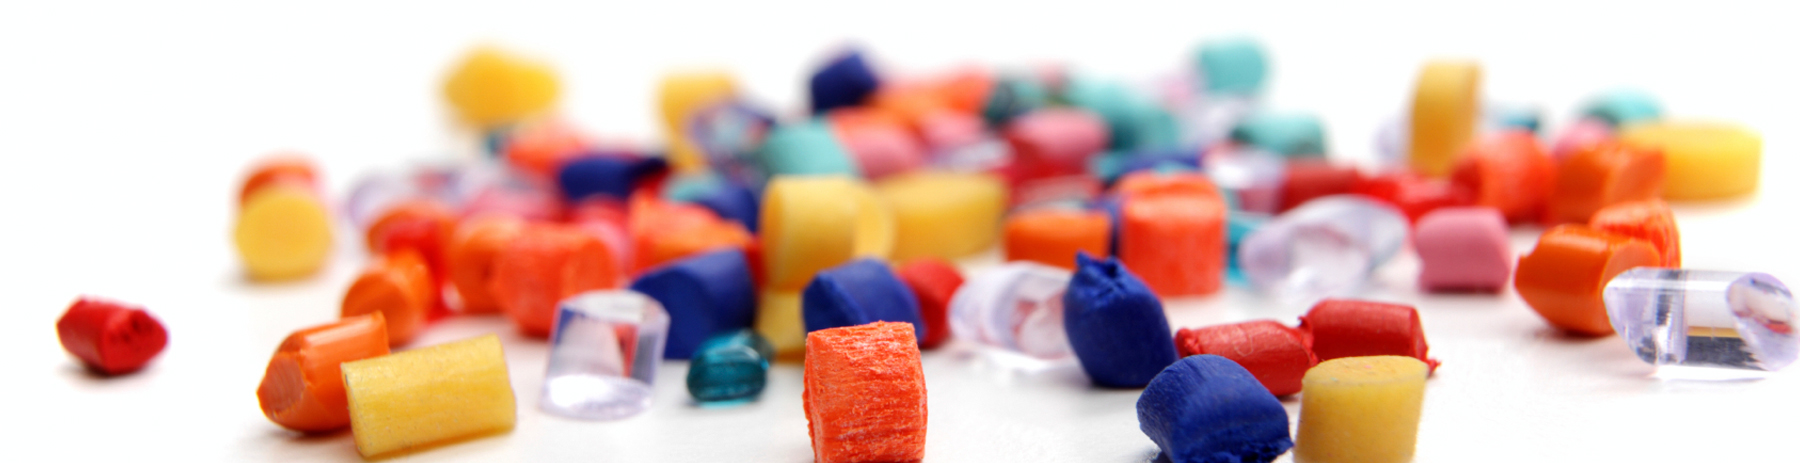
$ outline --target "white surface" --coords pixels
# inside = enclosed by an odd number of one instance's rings
[[[1800,40],[1781,4],[1585,5],[1514,1],[1484,7],[1356,2],[1315,5],[1179,2],[1131,5],[919,1],[884,7],[774,2],[457,5],[311,2],[286,6],[157,2],[78,5],[71,1],[0,4],[0,132],[11,165],[0,170],[0,197],[10,218],[1,244],[0,345],[8,355],[7,460],[358,461],[347,433],[304,439],[263,419],[252,394],[271,350],[288,331],[333,319],[341,292],[364,258],[346,238],[327,272],[306,282],[265,287],[243,283],[227,238],[238,173],[251,159],[281,148],[317,155],[337,193],[355,173],[455,147],[437,99],[439,73],[469,44],[489,39],[543,56],[558,65],[566,84],[565,108],[575,121],[605,136],[656,142],[652,89],[663,69],[711,65],[734,70],[751,93],[789,110],[800,107],[803,77],[816,58],[844,39],[863,43],[892,71],[922,73],[970,62],[1017,66],[1061,60],[1097,74],[1140,80],[1179,66],[1202,37],[1250,31],[1265,39],[1274,56],[1273,106],[1318,111],[1328,122],[1334,153],[1367,157],[1379,122],[1401,109],[1419,62],[1440,55],[1477,57],[1485,64],[1488,96],[1502,101],[1540,104],[1559,128],[1583,96],[1618,84],[1649,89],[1676,115],[1740,121],[1764,132],[1766,186],[1755,201],[1680,206],[1686,261],[1694,268],[1765,271],[1800,284],[1800,251],[1793,242],[1795,115],[1797,73],[1787,50]],[[1576,340],[1554,335],[1514,295],[1422,297],[1411,288],[1412,262],[1387,267],[1373,296],[1417,303],[1442,368],[1429,384],[1417,461],[1791,460],[1800,380],[1792,370],[1757,382],[1664,382],[1613,339]],[[809,462],[798,367],[779,366],[761,402],[728,410],[692,408],[680,386],[685,364],[666,362],[651,413],[621,422],[589,423],[550,417],[535,408],[546,349],[497,319],[456,319],[428,330],[416,346],[497,331],[504,339],[521,409],[513,433],[411,455],[403,461]],[[928,462],[1128,462],[1149,459],[1156,447],[1136,429],[1133,391],[1091,389],[1074,370],[1010,376],[959,347],[925,355],[931,410]],[[52,322],[75,296],[86,292],[145,304],[171,328],[171,346],[146,372],[100,380],[83,372],[57,345]],[[1233,289],[1222,295],[1170,304],[1176,326],[1298,314]],[[1526,246],[1537,231],[1524,229],[1514,239]]]

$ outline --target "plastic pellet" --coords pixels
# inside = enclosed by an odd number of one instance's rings
[[[891,251],[895,238],[893,213],[867,186],[849,178],[828,176],[824,177],[777,177],[764,192],[761,237],[768,286],[776,289],[797,291],[809,283],[818,271],[840,264],[858,256],[885,257]]]
[[[554,71],[547,65],[494,48],[478,48],[466,55],[447,78],[443,88],[445,97],[462,120],[477,127],[486,128],[513,123],[549,110],[554,104],[559,94],[559,83]]]
[[[1555,162],[1546,154],[1537,138],[1528,132],[1514,131],[1484,136],[1471,145],[1455,169],[1453,180],[1456,185],[1473,193],[1474,204],[1493,208],[1499,211],[1510,221],[1516,223],[1537,221],[1542,217],[1543,211],[1556,181],[1557,169]]]
[[[812,110],[813,114],[822,114],[837,108],[859,106],[865,102],[876,92],[881,82],[860,51],[856,50],[847,50],[833,58],[812,74],[808,85]]]
[[[275,181],[247,191],[251,192],[242,201],[234,227],[233,234],[235,247],[249,277],[256,280],[286,280],[299,278],[315,274],[329,256],[332,242],[332,225],[325,207],[312,186],[288,181]]]
[[[510,132],[502,152],[505,161],[512,167],[534,179],[552,180],[562,163],[589,150],[592,144],[588,137],[560,118],[550,118],[522,123]]]
[[[938,172],[916,172],[883,179],[874,186],[875,192],[892,211],[894,218],[894,244],[889,257],[897,262],[926,257],[954,259],[977,254],[991,247],[998,236],[1007,201],[1007,191],[1002,179],[985,174]]]
[[[748,264],[743,252],[735,249],[727,249],[687,257],[650,270],[639,276],[629,287],[656,300],[668,312],[670,320],[665,356],[672,359],[685,359],[693,356],[702,342],[716,335],[750,327],[755,313],[756,295]]]
[[[311,327],[294,332],[281,343],[271,359],[257,391],[260,407],[267,418],[285,428],[302,432],[325,432],[349,427],[351,423],[340,365],[345,362],[382,356],[390,354],[385,321],[380,311],[366,315],[346,318],[332,323]]]
[[[1081,252],[1103,258],[1109,256],[1112,224],[1110,219],[1105,212],[1053,209],[1037,209],[1014,213],[1005,220],[1004,233],[1004,260],[1009,261],[1029,261],[1074,270],[1075,254]]]
[[[370,262],[345,293],[341,305],[340,316],[346,318],[380,312],[384,316],[387,333],[386,339],[394,346],[404,345],[412,340],[423,328],[433,307],[437,304],[439,292],[423,259],[416,252],[403,251],[380,256]]]
[[[1603,336],[1613,332],[1601,295],[1602,288],[1617,275],[1634,267],[1659,265],[1662,257],[1650,243],[1580,225],[1563,225],[1552,228],[1541,235],[1533,252],[1519,259],[1514,285],[1521,298],[1552,326],[1580,335]]]
[[[1399,356],[1376,356],[1337,359],[1322,362],[1306,374],[1301,398],[1300,417],[1294,450],[1296,461],[1327,463],[1403,463],[1411,460],[1415,449],[1428,367],[1417,359]]]
[[[609,290],[585,292],[560,301],[539,405],[542,410],[556,415],[587,420],[614,420],[636,415],[650,408],[657,364],[662,360],[670,325],[670,316],[656,300],[634,291]]]
[[[1584,117],[1596,119],[1614,127],[1618,127],[1646,122],[1652,122],[1662,118],[1662,108],[1653,96],[1640,90],[1632,89],[1616,89],[1600,94],[1591,100],[1581,112]]]
[[[1274,214],[1280,210],[1283,186],[1287,177],[1285,171],[1288,165],[1284,157],[1264,151],[1227,145],[1220,148],[1208,149],[1201,159],[1203,170],[1225,195],[1234,210],[1264,214]]]
[[[366,458],[419,449],[512,430],[517,418],[516,404],[501,343],[496,335],[490,335],[341,364],[353,435],[358,452]]]
[[[1498,104],[1491,102],[1486,102],[1483,108],[1481,132],[1494,132],[1517,131],[1530,132],[1535,136],[1540,132],[1542,117],[1542,111],[1536,107],[1510,104]]]
[[[107,375],[119,375],[139,370],[162,351],[168,341],[168,333],[162,324],[141,307],[88,296],[77,298],[56,322],[58,340],[65,350],[78,359],[89,369]]]
[[[1353,193],[1362,180],[1361,174],[1354,166],[1336,165],[1322,159],[1294,159],[1288,161],[1284,170],[1285,176],[1281,183],[1279,211],[1287,211],[1316,198],[1333,195]]]
[[[690,71],[665,75],[658,87],[658,104],[664,130],[670,143],[668,157],[671,166],[680,171],[695,171],[707,166],[707,161],[700,146],[696,143],[690,122],[696,115],[705,109],[736,98],[736,85],[730,73],[719,71]]]
[[[1479,207],[1441,209],[1431,212],[1418,221],[1413,232],[1413,244],[1421,263],[1418,283],[1421,289],[1432,292],[1463,291],[1497,292],[1503,289],[1512,271],[1513,255],[1504,217],[1491,208]]]
[[[629,228],[632,241],[632,273],[641,273],[651,268],[691,256],[723,249],[745,249],[755,238],[740,224],[723,220],[706,208],[689,204],[666,202],[643,194],[633,200],[629,216]]]
[[[714,336],[701,344],[694,355],[686,379],[686,386],[689,393],[697,402],[706,403],[732,402],[753,399],[761,394],[766,385],[767,371],[774,360],[774,349],[768,342],[753,331],[745,329]]]
[[[1156,443],[1165,458],[1172,463],[1251,462],[1270,462],[1294,446],[1288,434],[1288,415],[1282,404],[1243,367],[1229,359],[1214,355],[1194,355],[1177,361],[1161,372],[1148,384],[1136,405],[1140,429]]]
[[[803,398],[815,462],[820,463],[915,462],[923,459],[927,426],[926,385],[912,324],[876,322],[868,324],[815,331],[807,335]]]
[[[1429,348],[1417,310],[1411,306],[1358,300],[1328,299],[1319,302],[1300,318],[1299,330],[1310,338],[1313,352],[1321,362],[1340,358],[1388,355],[1411,357],[1427,363],[1433,371],[1440,362],[1429,357]]]
[[[1446,179],[1424,177],[1409,171],[1399,170],[1363,178],[1355,189],[1355,193],[1378,200],[1399,210],[1412,222],[1416,222],[1426,214],[1439,208],[1471,205],[1474,201],[1472,192],[1457,187]]]
[[[767,136],[757,154],[763,171],[772,176],[783,175],[843,175],[861,177],[861,171],[847,149],[834,133],[827,123],[819,119],[776,126]]]
[[[801,291],[788,291],[764,289],[759,296],[757,316],[755,318],[755,330],[766,338],[776,350],[777,358],[800,358],[804,352],[806,335],[802,314],[802,302]]]
[[[1579,150],[1561,162],[1557,170],[1555,184],[1548,202],[1546,221],[1550,223],[1585,223],[1601,208],[1619,203],[1657,199],[1662,196],[1665,173],[1665,162],[1660,152],[1632,148],[1614,143],[1598,143]]]
[[[1642,360],[1653,365],[1699,366],[1768,371],[1777,371],[1793,363],[1800,354],[1800,340],[1795,334],[1796,306],[1791,293],[1783,283],[1767,274],[1640,267],[1629,270],[1612,279],[1605,288],[1603,297],[1613,326],[1631,350]]]
[[[1228,282],[1238,285],[1243,285],[1249,283],[1245,275],[1239,250],[1244,240],[1262,226],[1271,218],[1267,215],[1237,211],[1233,211],[1228,214],[1227,223],[1226,278]]]
[[[922,319],[927,335],[921,343],[921,349],[931,349],[939,346],[951,337],[949,314],[952,298],[965,281],[955,266],[941,259],[927,258],[912,261],[898,268],[897,274],[901,281],[906,284],[919,304]]]
[[[1050,91],[1036,79],[1025,76],[1003,76],[996,80],[983,105],[981,112],[983,119],[995,127],[1004,127],[1018,117],[1049,105]]]
[[[696,204],[705,207],[713,212],[721,218],[737,222],[751,233],[759,231],[759,212],[761,207],[759,195],[748,187],[735,181],[726,181],[717,188],[703,194],[692,201]]]
[[[1610,205],[1597,211],[1588,222],[1589,226],[1598,230],[1643,240],[1655,247],[1661,258],[1658,267],[1679,268],[1682,262],[1679,232],[1675,218],[1667,203],[1654,199]]]
[[[611,155],[591,155],[574,158],[562,163],[557,172],[558,185],[566,201],[573,203],[591,195],[604,195],[619,199],[628,198],[641,182],[666,172],[668,167],[663,158],[645,158]]]
[[[1311,349],[1311,340],[1301,331],[1270,320],[1259,320],[1191,329],[1182,327],[1175,336],[1175,343],[1179,354],[1185,358],[1205,354],[1216,355],[1230,360],[1249,372],[1270,393],[1276,396],[1284,396],[1300,392],[1302,384],[1301,379],[1307,370],[1319,362]]]
[[[1070,345],[1083,369],[1097,386],[1122,388],[1143,387],[1164,368],[1179,359],[1161,302],[1136,275],[1114,259],[1096,260],[1083,254],[1078,256],[1077,270],[1063,296],[1064,322]]]
[[[1174,117],[1158,105],[1119,82],[1095,79],[1083,76],[1078,76],[1065,81],[1060,96],[1072,106],[1090,111],[1099,116],[1105,121],[1109,135],[1107,147],[1112,150],[1125,151],[1172,148],[1176,146],[1178,135]]]
[[[802,293],[802,313],[807,332],[839,327],[860,325],[876,321],[906,322],[914,325],[921,344],[928,334],[920,314],[919,304],[909,288],[899,279],[885,263],[871,259],[859,259],[820,272]]]
[[[450,266],[448,276],[462,303],[461,312],[471,314],[496,313],[501,310],[491,290],[491,282],[499,256],[511,240],[518,236],[525,225],[519,220],[507,218],[479,218],[462,221],[452,236],[446,257]]]
[[[1004,135],[1013,152],[1012,180],[1015,186],[1029,180],[1085,173],[1087,158],[1106,149],[1109,134],[1105,121],[1093,113],[1075,109],[1045,109],[1018,116],[1004,128]]]
[[[1421,71],[1414,90],[1411,111],[1410,141],[1408,155],[1412,169],[1431,178],[1446,176],[1456,164],[1457,158],[1474,138],[1479,115],[1481,72],[1478,63],[1440,60],[1427,62]]]
[[[425,199],[412,199],[397,202],[378,215],[365,231],[364,236],[366,248],[372,253],[381,253],[407,249],[418,253],[430,263],[442,262],[441,247],[454,233],[457,221],[457,215],[441,202]]]
[[[1643,149],[1660,150],[1667,164],[1664,198],[1671,200],[1698,200],[1731,198],[1755,192],[1759,183],[1762,140],[1757,132],[1737,124],[1702,122],[1661,121],[1628,126],[1619,136],[1625,144]]]
[[[278,185],[298,187],[318,193],[318,176],[317,169],[311,161],[301,155],[278,155],[261,160],[251,168],[240,189],[238,200],[240,208],[255,193],[264,188]]]
[[[1263,112],[1253,114],[1239,122],[1229,134],[1233,141],[1289,157],[1323,157],[1327,146],[1323,124],[1316,115],[1304,113]]]
[[[1556,140],[1550,153],[1553,158],[1560,161],[1569,157],[1579,151],[1598,144],[1617,141],[1612,127],[1603,121],[1592,118],[1583,118],[1568,126]]]
[[[576,229],[558,226],[532,225],[524,228],[516,238],[510,241],[495,263],[490,289],[502,309],[527,336],[547,337],[554,321],[557,301],[590,290],[618,287],[620,271],[608,247],[599,240]]]
[[[961,338],[1042,359],[1059,359],[1071,354],[1067,331],[1064,325],[1063,298],[1072,275],[1066,270],[1030,262],[1009,262],[977,273],[956,292],[950,302],[950,323],[954,332]]]
[[[1223,283],[1226,244],[1224,227],[1226,208],[1216,189],[1205,177],[1197,174],[1176,175],[1135,174],[1121,181],[1119,189],[1126,198],[1121,211],[1118,257],[1160,296],[1167,297],[1210,294],[1218,291]],[[1151,186],[1152,181],[1164,184]],[[1169,180],[1149,180],[1158,177]]]
[[[1388,206],[1357,195],[1340,195],[1317,199],[1271,220],[1246,237],[1238,248],[1239,261],[1251,285],[1261,292],[1299,301],[1304,301],[1352,289],[1364,283],[1375,269],[1394,255],[1407,240],[1408,225],[1404,217]]]
[[[873,109],[857,108],[841,108],[831,112],[826,118],[832,127],[834,134],[856,163],[860,172],[872,181],[919,168],[925,161],[924,148],[901,119]]]
[[[1203,42],[1196,53],[1196,62],[1205,91],[1210,94],[1254,96],[1261,93],[1268,73],[1267,54],[1261,44],[1254,39],[1246,37],[1225,38]]]
[[[776,124],[776,120],[768,110],[743,100],[732,100],[701,109],[686,120],[687,134],[705,159],[710,170],[741,184],[760,187],[767,177],[757,154]],[[690,173],[695,171],[685,169],[677,160],[671,160],[678,171]]]

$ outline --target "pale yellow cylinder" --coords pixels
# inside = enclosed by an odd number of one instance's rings
[[[894,212],[896,233],[891,258],[898,263],[923,257],[955,259],[982,252],[994,244],[1000,231],[1007,198],[1006,188],[999,178],[985,174],[937,172],[918,172],[888,178],[876,185],[876,190]]]
[[[234,244],[248,275],[256,280],[285,280],[308,276],[319,270],[330,254],[332,225],[325,207],[314,193],[303,188],[287,186],[271,186],[259,190],[244,201],[237,217],[233,232]]]
[[[732,98],[736,93],[736,85],[732,76],[724,71],[691,71],[667,74],[659,86],[659,104],[666,134],[669,140],[668,160],[675,169],[682,172],[698,170],[706,166],[706,161],[689,134],[687,125],[690,117],[698,110]]]
[[[780,359],[798,359],[803,356],[806,335],[802,318],[802,297],[800,291],[763,290],[760,295],[757,315],[754,329],[768,340]]]
[[[1414,358],[1401,356],[1344,357],[1323,362],[1308,371],[1304,376],[1298,432],[1294,449],[1296,461],[1306,463],[1402,463],[1413,459],[1425,385],[1429,370],[1425,363]]]
[[[517,415],[516,404],[501,344],[497,336],[490,335],[341,364],[350,411],[352,431],[358,451],[366,458],[507,431],[514,427]]]
[[[867,185],[858,180],[841,176],[778,176],[769,183],[765,191],[761,215],[761,230],[767,285],[772,289],[796,291],[803,288],[817,272],[859,257],[886,258],[891,251],[895,237],[894,219],[891,210]]]
[[[1459,155],[1475,136],[1480,108],[1480,92],[1481,70],[1476,62],[1437,60],[1426,63],[1419,76],[1411,106],[1409,157],[1412,168],[1421,174],[1437,177],[1447,176],[1455,164]]]
[[[1713,122],[1657,121],[1628,126],[1620,137],[1627,145],[1662,151],[1666,165],[1664,197],[1670,200],[1698,200],[1731,198],[1755,192],[1759,185],[1762,140],[1757,132],[1738,125]]]

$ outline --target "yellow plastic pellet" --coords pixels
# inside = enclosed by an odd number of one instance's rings
[[[874,192],[861,181],[841,176],[777,176],[767,186],[761,211],[762,238],[767,284],[772,289],[797,291],[805,286],[817,272],[859,257],[886,258],[892,248],[895,234],[892,212]]]
[[[888,178],[877,184],[876,189],[893,211],[897,238],[890,257],[898,262],[924,257],[955,259],[978,253],[992,246],[998,236],[1007,200],[1006,189],[1001,180],[991,175],[941,172],[920,172]]]
[[[688,119],[695,111],[731,98],[736,94],[736,86],[730,74],[718,71],[696,71],[670,74],[664,77],[659,87],[659,103],[665,131],[669,139],[668,158],[671,164],[676,170],[684,172],[698,170],[706,166],[706,161],[687,131]]]
[[[1418,359],[1401,356],[1343,357],[1323,362],[1309,370],[1304,376],[1298,432],[1294,449],[1296,462],[1319,463],[1399,463],[1409,461],[1413,456],[1424,392],[1429,366]]]
[[[1441,177],[1449,174],[1461,152],[1474,137],[1480,109],[1480,91],[1481,71],[1478,63],[1440,60],[1428,62],[1421,71],[1412,102],[1409,156],[1411,167],[1418,172],[1428,176]]]
[[[305,277],[315,273],[323,264],[331,251],[332,227],[325,207],[313,192],[300,187],[284,186],[271,186],[260,189],[243,202],[234,229],[234,243],[249,276],[258,280],[281,280]]]
[[[1627,126],[1621,137],[1624,143],[1637,147],[1662,150],[1666,165],[1664,197],[1671,200],[1697,200],[1730,198],[1754,192],[1758,188],[1762,142],[1758,133],[1742,126],[1712,122],[1658,121]]]
[[[761,294],[755,324],[755,330],[766,338],[781,359],[797,359],[803,356],[806,336],[802,319],[802,297],[799,291],[764,290]]]
[[[517,418],[516,404],[501,344],[497,336],[490,335],[342,364],[341,368],[350,409],[352,430],[358,451],[366,458],[507,431],[513,428]]]
[[[548,65],[510,54],[497,48],[483,47],[471,51],[454,69],[444,84],[444,95],[462,121],[481,128],[489,128],[513,123],[547,112],[555,102],[559,93],[559,83],[556,74]]]

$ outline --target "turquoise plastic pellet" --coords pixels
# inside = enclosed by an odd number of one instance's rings
[[[1226,277],[1228,282],[1237,285],[1247,285],[1248,281],[1239,262],[1238,248],[1243,239],[1259,228],[1270,218],[1266,215],[1233,210],[1229,213],[1226,226],[1228,246],[1227,257]]]
[[[1018,76],[1006,76],[996,81],[983,108],[982,116],[990,127],[1003,127],[1015,117],[1049,105],[1049,91],[1035,80]]]
[[[1125,151],[1175,148],[1179,139],[1178,125],[1173,115],[1158,106],[1151,100],[1119,83],[1088,78],[1074,78],[1066,85],[1060,97],[1069,104],[1093,112],[1106,122],[1110,135],[1109,147],[1114,150]]]
[[[747,400],[757,397],[765,387],[770,363],[774,357],[773,346],[764,338],[748,328],[711,337],[700,345],[692,358],[686,384],[689,392],[696,401],[703,403],[715,403]]]
[[[1268,72],[1267,58],[1262,45],[1256,40],[1246,37],[1239,37],[1204,42],[1198,50],[1196,59],[1199,72],[1205,85],[1206,92],[1219,95],[1254,96],[1262,92]]]
[[[1591,100],[1583,111],[1583,115],[1599,119],[1616,128],[1626,125],[1657,120],[1662,118],[1662,108],[1653,96],[1646,92],[1633,89],[1617,89],[1600,94]]]
[[[1231,137],[1234,141],[1251,145],[1264,150],[1290,157],[1324,157],[1326,142],[1323,124],[1317,116],[1305,113],[1285,112],[1260,112],[1247,117],[1231,130]]]
[[[773,129],[766,138],[758,154],[767,175],[826,175],[839,174],[861,177],[861,172],[844,147],[836,137],[827,122],[816,120],[779,126]]]

